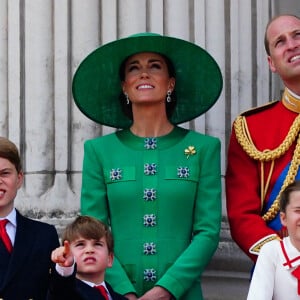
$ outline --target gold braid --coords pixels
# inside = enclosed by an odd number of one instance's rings
[[[261,162],[261,163],[270,161],[274,162],[274,161],[285,153],[296,139],[299,133],[300,129],[300,114],[295,119],[287,135],[284,140],[276,149],[272,150],[267,149],[263,151],[258,151],[251,139],[250,134],[247,127],[246,118],[242,116],[238,116],[234,124],[234,128],[236,135],[237,139],[239,143],[247,154],[252,158]],[[299,135],[289,170],[278,195],[269,209],[262,217],[264,221],[270,221],[274,219],[280,208],[279,203],[280,196],[282,192],[287,186],[289,184],[293,182],[297,173],[300,162],[300,137]]]

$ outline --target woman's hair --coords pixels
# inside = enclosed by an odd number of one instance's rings
[[[280,199],[280,211],[282,212],[286,212],[286,208],[289,203],[290,199],[290,194],[295,191],[300,191],[300,181],[298,180],[295,181],[287,186],[286,188],[282,193]]]
[[[20,173],[22,170],[22,166],[20,157],[19,152],[15,144],[6,138],[2,137],[0,137],[0,157],[4,158],[10,161],[15,167],[18,173]]]
[[[119,99],[122,110],[125,115],[131,120],[133,120],[132,107],[131,101],[128,105],[127,100],[123,92],[121,92],[119,96]],[[175,90],[174,89],[170,96],[171,98],[171,102],[165,101],[166,107],[167,117],[170,119],[175,109],[177,101],[176,94]],[[176,78],[176,74],[174,66],[170,59],[166,56],[162,54],[158,53],[165,61],[167,66],[168,72],[170,78],[172,77]],[[119,77],[122,83],[125,79],[125,67],[127,60],[132,56],[129,56],[122,62],[119,71]]]
[[[95,218],[88,216],[79,216],[65,228],[62,238],[62,241],[68,240],[70,243],[81,237],[87,239],[99,240],[104,237],[105,237],[109,252],[109,253],[113,253],[114,243],[113,239],[112,234],[109,228],[106,224]]]

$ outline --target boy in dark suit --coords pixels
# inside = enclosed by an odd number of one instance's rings
[[[111,267],[113,262],[113,238],[110,230],[104,223],[94,218],[87,216],[78,216],[72,223],[67,226],[62,238],[64,245],[58,248],[53,251],[51,257],[56,266],[52,273],[48,297],[49,300],[63,300],[67,299],[78,300],[91,300],[95,299],[102,300],[123,300],[128,299],[123,296],[115,292],[108,283],[104,281],[105,272],[106,268]]]
[[[15,144],[3,137],[0,137],[0,298],[7,300],[26,300],[30,299],[39,300],[45,300],[49,281],[49,273],[52,263],[50,257],[52,250],[56,248],[59,244],[58,236],[55,227],[52,225],[29,219],[20,214],[14,206],[14,200],[17,194],[18,189],[22,186],[24,176],[22,170],[21,162],[18,150]]]

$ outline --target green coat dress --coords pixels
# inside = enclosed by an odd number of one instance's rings
[[[111,225],[115,243],[115,256],[113,267],[107,270],[106,279],[116,291],[122,294],[134,291],[139,297],[155,285],[162,286],[171,292],[176,299],[201,300],[202,296],[200,277],[218,246],[221,218],[220,141],[216,138],[207,136],[176,126],[170,134],[156,138],[143,138],[135,136],[128,130],[123,130],[85,142],[84,152],[81,204],[81,214],[93,216]]]

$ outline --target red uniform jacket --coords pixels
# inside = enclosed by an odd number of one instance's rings
[[[261,165],[260,161],[252,159],[243,149],[237,140],[234,129],[232,131],[228,152],[228,163],[226,175],[226,189],[227,211],[232,238],[239,246],[252,260],[256,261],[258,252],[254,255],[253,248],[254,245],[266,242],[270,238],[275,238],[276,236],[270,237],[275,231],[268,227],[266,223],[262,218],[262,206],[260,194],[261,190]],[[287,109],[280,101],[249,111],[244,114],[253,143],[258,150],[262,151],[268,149],[272,150],[278,147],[286,137],[294,120],[299,114]],[[266,194],[265,203],[268,199],[271,191],[279,175],[289,162],[291,161],[297,140],[296,140],[286,153],[276,159],[269,186]],[[264,164],[264,182],[266,182],[271,163],[268,162]]]

